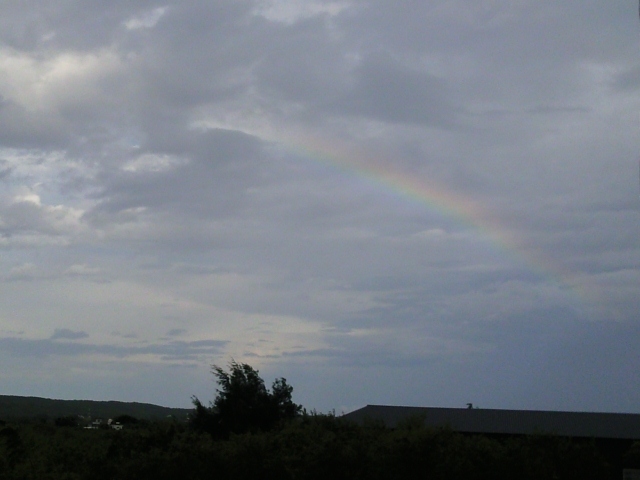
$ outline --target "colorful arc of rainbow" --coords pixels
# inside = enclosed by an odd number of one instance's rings
[[[337,142],[328,143],[310,136],[275,140],[276,143],[299,155],[332,167],[342,172],[358,178],[364,178],[368,181],[411,201],[418,202],[443,217],[455,220],[458,224],[476,231],[483,238],[503,255],[508,255],[510,261],[522,264],[538,277],[561,287],[583,303],[588,296],[575,281],[571,273],[560,271],[557,267],[557,262],[547,259],[540,253],[535,254],[523,247],[517,237],[486,211],[482,204],[437,184],[403,172],[390,166],[390,162],[376,161],[376,156],[365,152],[347,147]]]

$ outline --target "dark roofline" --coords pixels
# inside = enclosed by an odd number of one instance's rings
[[[455,431],[466,433],[524,435],[537,434],[552,434],[571,437],[598,438],[640,440],[640,414],[573,412],[547,411],[452,408],[368,405],[340,417],[361,424],[368,419],[383,422],[387,427],[394,428],[402,421],[412,417],[421,417],[427,427],[448,427]]]

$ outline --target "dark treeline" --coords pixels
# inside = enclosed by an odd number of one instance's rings
[[[0,479],[92,479],[154,479],[268,479],[272,480],[379,479],[523,479],[616,479],[621,477],[621,463],[596,441],[549,436],[496,437],[460,434],[447,429],[428,429],[417,417],[392,430],[376,423],[362,425],[349,422],[333,415],[309,414],[291,401],[292,388],[282,379],[277,379],[269,391],[255,369],[231,361],[228,372],[214,365],[213,372],[220,386],[216,400],[206,406],[194,397],[194,408],[188,422],[173,418],[160,421],[140,421],[126,414],[118,418],[124,429],[116,431],[105,424],[95,429],[84,429],[69,416],[51,420],[36,419],[30,422],[0,422]],[[625,465],[640,465],[640,442],[628,449]]]
[[[197,432],[184,422],[154,422],[118,431],[107,429],[90,430],[36,423],[0,426],[0,479],[255,479],[416,479],[595,479],[620,478],[620,470],[612,468],[593,441],[582,441],[550,436],[534,436],[498,439],[477,435],[469,436],[442,429],[428,429],[415,422],[393,430],[377,425],[355,425],[329,415],[303,415],[270,431],[232,434],[227,439],[217,439],[207,433]]]

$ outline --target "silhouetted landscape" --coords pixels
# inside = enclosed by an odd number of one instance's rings
[[[118,402],[67,401],[4,396],[0,405],[0,478],[5,479],[274,479],[459,479],[581,479],[603,480],[620,478],[623,468],[640,468],[640,442],[626,439],[621,443],[595,438],[580,438],[540,433],[525,435],[464,434],[446,426],[429,427],[420,416],[408,416],[391,427],[374,419],[353,421],[330,414],[309,412],[292,401],[293,388],[282,378],[276,379],[269,390],[256,370],[246,364],[231,362],[228,370],[214,366],[213,371],[219,386],[217,397],[208,406],[193,396],[194,409],[189,412],[152,405]],[[97,423],[71,413],[77,408],[114,417]],[[25,408],[22,415],[15,415],[21,405]]]
[[[62,400],[33,397],[0,395],[0,418],[7,420],[31,420],[35,419],[52,420],[58,417],[77,416],[100,418],[111,418],[121,415],[127,415],[146,420],[159,420],[171,416],[185,421],[190,410],[184,409],[164,407],[151,404],[132,402],[77,400]]]

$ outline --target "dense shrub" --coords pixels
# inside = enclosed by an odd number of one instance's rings
[[[620,471],[611,473],[596,445],[591,441],[548,436],[493,438],[481,435],[462,435],[446,429],[430,429],[417,424],[403,426],[394,430],[377,425],[356,425],[330,415],[303,415],[279,429],[230,435],[228,439],[214,439],[207,433],[198,433],[180,421],[154,422],[121,431],[59,427],[37,424],[6,425],[0,429],[0,478],[5,479],[176,479],[253,479],[257,478],[306,480],[335,479],[476,479],[598,479],[617,478]]]

